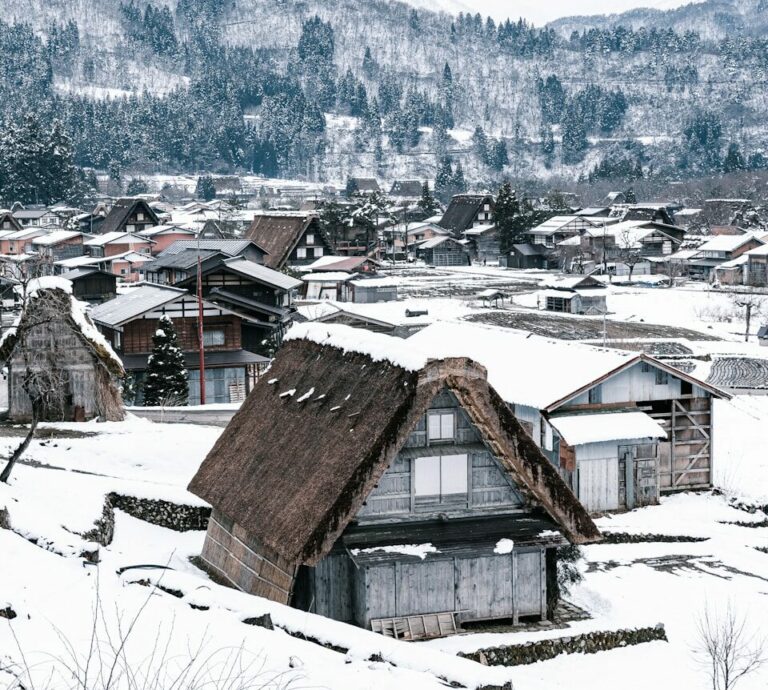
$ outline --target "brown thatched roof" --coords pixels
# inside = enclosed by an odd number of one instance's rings
[[[117,199],[109,212],[104,219],[99,230],[100,234],[106,234],[111,232],[124,231],[126,223],[135,211],[141,211],[157,225],[159,221],[155,212],[144,199],[128,197]]]
[[[310,213],[277,213],[256,215],[251,225],[245,234],[246,238],[254,242],[269,253],[264,258],[264,263],[267,267],[278,270],[284,266],[292,251],[304,234],[309,230],[324,240],[329,251],[331,247],[322,233],[318,217]]]
[[[370,356],[304,340],[291,340],[281,349],[268,375],[261,379],[205,460],[188,488],[248,531],[255,538],[291,562],[314,564],[330,549],[367,498],[437,393],[446,386],[453,391],[509,474],[534,505],[542,506],[560,525],[571,541],[582,543],[599,539],[599,532],[580,503],[526,433],[507,406],[488,385],[485,369],[469,359],[455,359],[431,362],[419,370],[408,370],[387,360],[375,361]]]

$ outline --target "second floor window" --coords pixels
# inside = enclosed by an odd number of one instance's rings
[[[300,259],[305,259],[307,255],[307,251],[305,247],[300,247],[296,249],[297,254],[297,258]]]
[[[213,329],[204,329],[203,336],[203,343],[205,347],[222,346],[225,344],[225,332],[223,328],[215,328]]]
[[[315,241],[314,235],[312,234],[307,234],[306,237],[306,244],[312,246],[310,245],[314,245]]]
[[[414,493],[417,500],[428,498],[428,502],[442,501],[449,497],[456,497],[468,494],[468,455],[448,455],[416,458],[414,462]]]
[[[455,435],[456,419],[453,411],[447,411],[443,412],[430,412],[428,415],[428,439],[431,441],[440,441],[455,440]]]

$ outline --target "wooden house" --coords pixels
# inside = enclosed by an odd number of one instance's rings
[[[538,292],[539,309],[549,311],[577,314],[588,314],[597,315],[606,313],[607,309],[606,292],[606,285],[590,275],[553,279],[544,284],[545,289]]]
[[[464,232],[465,239],[469,241],[469,250],[475,259],[483,263],[490,262],[497,263],[501,254],[500,235],[498,228],[493,225],[476,225]]]
[[[689,275],[707,280],[714,278],[714,269],[724,263],[734,260],[749,251],[765,245],[763,241],[753,234],[748,233],[744,235],[724,235],[712,237],[699,247],[694,255],[689,259],[687,268]]]
[[[113,273],[94,267],[85,266],[61,273],[61,277],[71,282],[74,297],[81,301],[94,304],[99,304],[114,298],[117,294],[117,278]]]
[[[585,228],[579,232],[580,255],[586,259],[598,262],[616,262],[631,253],[639,258],[661,258],[670,256],[680,249],[686,232],[681,228],[652,221],[634,220],[620,222],[602,227],[598,226]]]
[[[109,210],[97,230],[102,234],[121,233],[136,234],[160,223],[156,213],[145,199],[131,197],[118,199]]]
[[[258,354],[263,348],[261,344],[266,338],[271,338],[274,344],[279,345],[284,334],[291,326],[294,312],[293,295],[301,286],[302,282],[288,275],[241,257],[226,257],[219,254],[205,262],[201,268],[201,286],[204,299],[229,309],[246,318],[242,320],[241,343],[243,348]],[[193,274],[176,284],[193,292],[196,288],[197,276]]]
[[[380,193],[381,189],[379,183],[375,178],[349,177],[346,186],[346,192],[347,196],[357,195],[368,196],[375,193]]]
[[[0,212],[0,231],[5,232],[22,230],[21,223],[16,219],[10,211],[5,210]]]
[[[201,556],[206,568],[238,589],[389,635],[413,640],[453,632],[463,623],[479,620],[548,620],[557,601],[556,546],[600,540],[600,533],[578,501],[489,384],[484,367],[464,358],[433,361],[408,347],[408,342],[341,326],[307,324],[295,327],[266,376],[261,380],[208,455],[188,488],[214,507]]]
[[[85,305],[72,297],[70,282],[59,277],[47,277],[29,282],[27,289],[26,304],[17,325],[6,331],[0,343],[0,360],[8,367],[9,405],[9,419],[17,424],[33,420],[33,404],[24,383],[31,380],[32,387],[45,392],[36,415],[39,421],[86,421],[97,417],[107,421],[122,421],[124,413],[117,381],[124,373],[121,362],[86,314]]]
[[[530,243],[552,249],[569,238],[578,237],[585,229],[598,228],[618,222],[618,219],[597,218],[575,215],[563,215],[553,217],[526,232],[526,237]]]
[[[684,490],[707,489],[712,487],[714,399],[731,397],[719,389],[646,354],[594,347],[495,328],[466,324],[437,323],[413,335],[408,342],[435,357],[469,356],[487,368],[490,382],[589,511],[623,510],[658,501],[661,494]],[[509,362],[523,362],[522,366],[511,366]]]
[[[9,255],[15,255],[30,254],[34,251],[33,239],[49,234],[47,230],[43,228],[35,226],[29,226],[21,229],[21,230],[5,234],[0,239],[0,254]]]
[[[768,287],[768,245],[763,245],[746,252],[747,259],[746,276],[746,284],[751,286],[760,287]]]
[[[470,264],[470,255],[466,245],[450,236],[437,236],[418,245],[415,249],[417,257],[424,261],[427,265],[436,267],[453,266],[465,266]]]
[[[134,233],[115,231],[102,234],[83,241],[86,253],[96,258],[109,257],[131,251],[150,255],[155,241]]]
[[[147,253],[131,250],[119,254],[111,255],[106,257],[96,258],[96,264],[98,267],[108,271],[119,277],[122,281],[130,283],[144,280],[144,268],[152,262],[152,257]]]
[[[351,290],[349,284],[355,274],[341,271],[333,272],[327,271],[318,273],[307,273],[302,275],[302,297],[307,300],[330,300],[342,302],[351,301]]]
[[[548,250],[542,244],[521,243],[517,243],[512,245],[511,251],[506,255],[501,256],[499,260],[502,267],[513,268],[526,270],[535,269],[545,269],[549,267]]]
[[[493,225],[495,202],[493,196],[488,194],[463,194],[453,196],[439,223],[440,227],[448,230],[456,237],[460,237],[468,230],[478,225],[484,226]]]
[[[95,307],[91,313],[93,320],[122,360],[126,371],[132,375],[137,392],[134,404],[141,404],[143,380],[153,345],[152,338],[163,315],[171,318],[184,354],[186,367],[189,374],[189,405],[200,404],[200,354],[198,338],[198,302],[195,296],[180,288],[147,284],[135,288]],[[265,358],[243,349],[241,344],[242,316],[208,300],[203,300],[206,397],[206,403],[228,403],[242,401],[257,378]]]
[[[195,238],[195,232],[188,228],[177,225],[169,225],[163,224],[150,227],[139,232],[138,235],[153,241],[154,243],[151,249],[152,254],[156,255],[163,251],[177,241],[184,240],[189,240]]]
[[[326,302],[318,304],[300,306],[298,310],[302,321],[315,321],[319,323],[338,324],[352,327],[405,339],[434,322],[426,313],[414,314],[407,310],[400,310],[399,313],[390,312],[383,314],[378,310],[374,313],[359,304],[344,304]]]
[[[265,265],[276,270],[291,267],[307,265],[328,254],[333,254],[333,248],[321,228],[319,218],[316,214],[301,212],[282,212],[278,213],[265,213],[256,215],[245,237],[262,247],[268,254],[264,261]]]
[[[34,250],[40,255],[52,261],[57,261],[84,255],[85,253],[84,242],[91,237],[77,231],[61,230],[57,230],[46,234],[33,238],[31,243]]]
[[[418,180],[397,180],[393,182],[388,196],[400,199],[406,199],[417,200],[421,197],[423,188],[423,183]]]
[[[51,227],[56,228],[61,225],[61,219],[58,214],[43,206],[38,206],[34,207],[20,208],[17,210],[13,211],[13,216],[17,222],[22,228],[33,227]]]

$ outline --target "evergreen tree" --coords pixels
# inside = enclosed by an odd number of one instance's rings
[[[198,177],[195,192],[196,198],[209,201],[215,198],[216,192],[214,181],[212,175],[206,175]]]
[[[451,160],[448,156],[444,156],[440,162],[436,173],[434,189],[437,196],[443,201],[449,200],[453,193],[453,188],[454,174]]]
[[[496,171],[501,172],[505,166],[509,164],[509,156],[506,142],[503,140],[495,140],[492,145],[489,155],[489,164]]]
[[[568,165],[578,163],[583,160],[585,152],[589,146],[585,122],[582,114],[576,104],[569,104],[564,115],[562,125],[562,152],[563,162]]]
[[[149,188],[148,183],[143,179],[139,177],[133,177],[126,187],[126,196],[136,196],[149,193]]]
[[[552,128],[543,124],[541,132],[541,149],[544,156],[544,162],[547,169],[551,168],[554,160],[554,156],[556,148]]]
[[[366,46],[363,60],[362,65],[363,72],[368,79],[372,79],[375,75],[377,71],[377,65],[375,61],[372,56],[370,48]]]
[[[189,395],[188,376],[184,363],[184,356],[178,342],[177,334],[170,318],[164,315],[159,321],[158,327],[152,338],[153,344],[152,352],[148,359],[144,382],[144,405],[149,406],[181,406],[187,404]]]
[[[490,160],[489,153],[488,140],[482,127],[478,125],[475,129],[473,136],[473,149],[479,160],[484,164],[488,164]]]
[[[518,240],[515,236],[515,221],[520,212],[520,206],[515,193],[509,182],[504,182],[498,192],[494,209],[494,221],[499,232],[500,248],[501,254],[506,254],[511,251],[512,245]]]
[[[727,174],[744,170],[746,166],[739,145],[734,142],[729,145],[726,156],[723,163],[723,172]]]
[[[452,183],[453,187],[453,194],[464,194],[467,190],[467,185],[460,160],[456,166],[453,175]]]
[[[432,217],[439,209],[439,205],[437,202],[430,189],[428,181],[424,181],[422,185],[422,193],[417,205],[426,217]]]

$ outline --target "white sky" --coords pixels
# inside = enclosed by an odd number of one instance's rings
[[[650,7],[660,9],[670,9],[701,0],[405,0],[412,4],[426,9],[441,10],[454,13],[464,11],[479,12],[483,15],[490,15],[497,19],[516,19],[521,16],[537,25],[541,25],[564,16],[619,13],[637,7]]]

